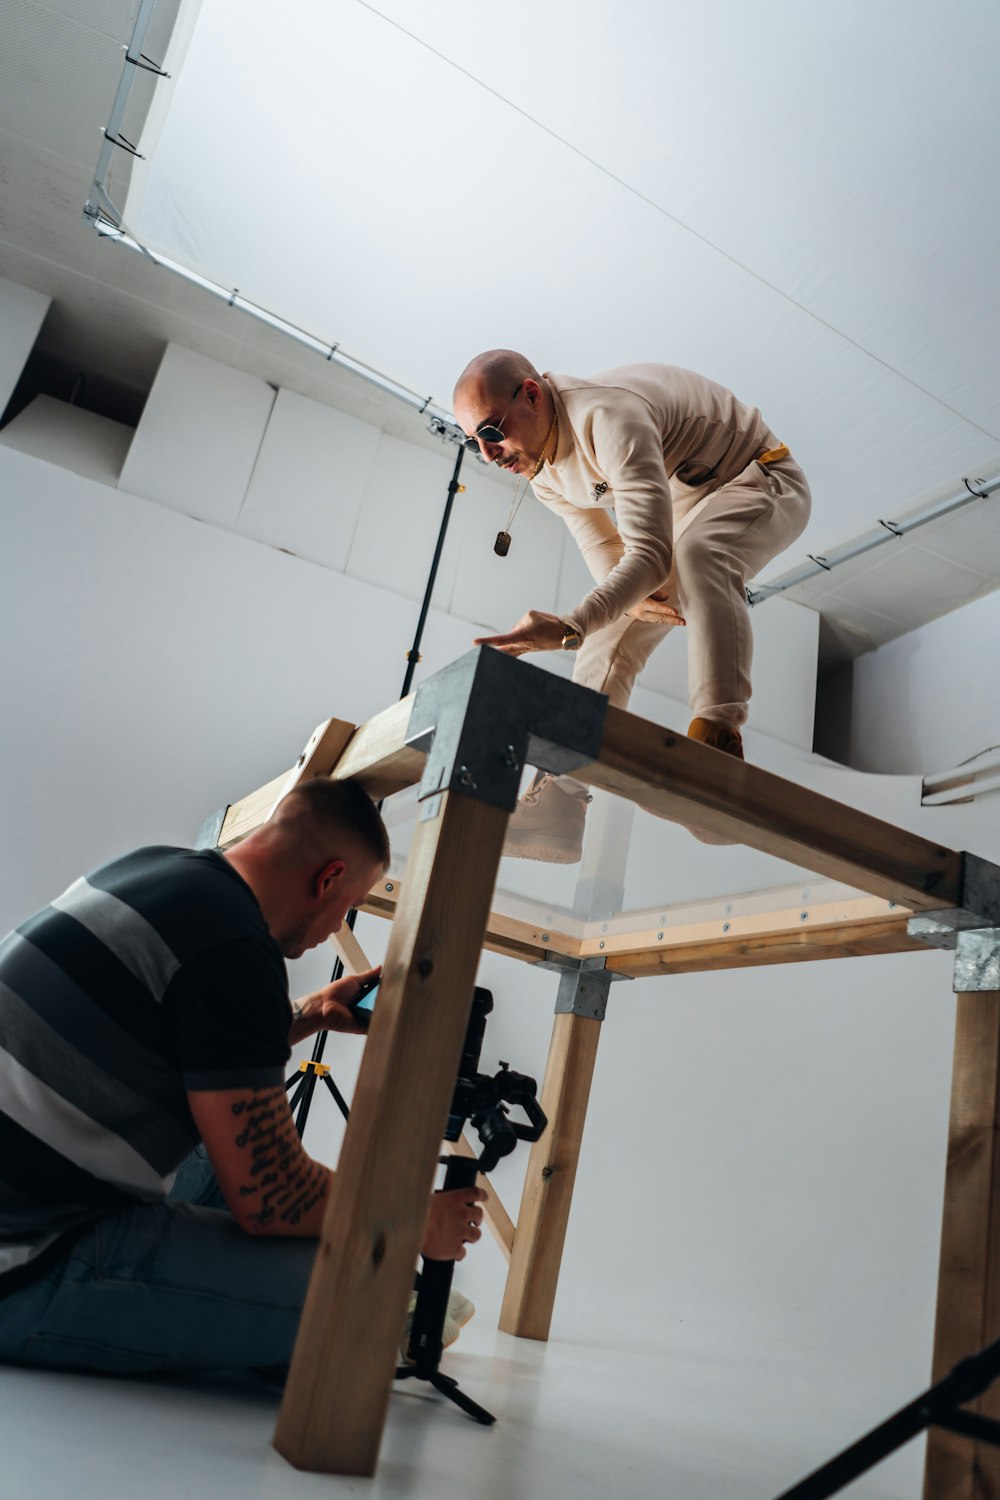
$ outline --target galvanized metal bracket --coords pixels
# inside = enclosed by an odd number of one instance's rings
[[[909,919],[907,929],[909,935],[938,948],[956,949],[959,935],[964,932],[1000,927],[1000,866],[975,854],[964,851],[960,900],[956,907],[923,912]]]
[[[417,689],[407,733],[407,744],[428,753],[418,795],[421,802],[430,802],[421,816],[434,816],[435,801],[443,791],[454,791],[512,812],[515,806],[522,768],[526,763],[556,774],[568,773],[598,757],[608,701],[605,696],[488,647],[479,647],[432,676]]]
[[[560,973],[560,980],[555,1007],[555,1014],[571,1014],[603,1022],[606,1013],[608,993],[613,982],[633,978],[629,975],[612,973],[606,969],[606,960],[602,957],[576,958],[547,951],[546,957],[534,966]]]
[[[555,1014],[571,1014],[598,1021],[604,1021],[612,976],[606,971],[564,972],[560,978],[555,1010]]]
[[[1000,927],[959,932],[955,953],[953,988],[956,993],[1000,991]]]
[[[938,911],[924,912],[909,919],[907,933],[931,946],[954,951],[953,989],[956,993],[1000,991],[1000,866],[966,851],[963,855],[961,898],[959,906]]]
[[[217,848],[229,807],[228,804],[221,809],[205,818],[199,828],[193,847],[197,849],[212,849]]]

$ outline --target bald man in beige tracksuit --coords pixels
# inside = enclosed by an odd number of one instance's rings
[[[585,378],[538,372],[516,351],[496,350],[473,359],[455,389],[455,414],[486,457],[531,483],[536,498],[566,521],[596,584],[564,617],[531,610],[508,635],[481,639],[513,654],[544,649],[576,649],[573,680],[607,694],[615,706],[626,707],[636,678],[656,646],[676,623],[688,625],[691,736],[742,757],[741,728],[747,719],[753,644],[745,584],[804,530],[810,511],[810,491],[802,470],[756,408],[744,405],[730,391],[699,374],[673,366],[638,363]],[[571,863],[580,858],[586,790],[570,778],[537,778],[511,818],[506,854]]]

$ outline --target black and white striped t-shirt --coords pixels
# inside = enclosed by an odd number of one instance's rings
[[[102,1215],[138,1201],[158,1201],[169,1191],[176,1168],[199,1141],[185,1091],[280,1084],[289,1054],[290,1010],[286,968],[251,889],[221,854],[152,846],[138,850],[89,873],[0,942],[0,1294],[26,1282],[67,1249],[71,1236]]]

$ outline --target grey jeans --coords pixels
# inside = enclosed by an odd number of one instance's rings
[[[114,1374],[287,1366],[292,1352],[316,1249],[316,1240],[250,1236],[238,1228],[225,1207],[202,1148],[180,1168],[170,1199],[160,1204],[138,1204],[102,1218],[76,1239],[65,1256],[35,1282],[0,1299],[0,1361],[40,1367],[99,1371]]]

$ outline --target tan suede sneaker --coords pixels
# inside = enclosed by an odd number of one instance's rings
[[[695,717],[690,723],[687,733],[688,737],[735,756],[740,759],[744,759],[741,735],[738,731],[723,723],[699,717]]]
[[[503,856],[563,864],[572,864],[581,860],[586,807],[592,799],[589,793],[564,788],[549,773],[538,773],[510,816]]]
[[[445,1316],[442,1328],[442,1348],[447,1349],[456,1341],[462,1328],[471,1320],[476,1310],[474,1304],[459,1292],[452,1289],[449,1293]],[[414,1291],[410,1296],[405,1326],[400,1345],[400,1354],[403,1364],[414,1364],[408,1353],[414,1312],[416,1307],[417,1295]]]

